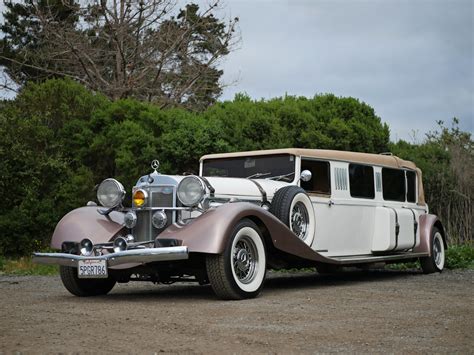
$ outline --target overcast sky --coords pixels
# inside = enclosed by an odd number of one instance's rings
[[[222,66],[224,70],[223,83],[237,82],[224,90],[223,100],[232,99],[237,92],[245,92],[255,99],[278,97],[286,94],[311,97],[318,93],[333,93],[338,96],[352,96],[368,103],[391,129],[391,140],[411,139],[413,130],[417,131],[417,140],[422,140],[427,131],[435,129],[437,119],[449,122],[454,115],[461,120],[461,129],[473,132],[474,106],[474,0],[231,0],[224,0],[223,14],[239,17],[242,40],[239,49],[229,54]],[[1,1],[0,10],[5,10]],[[184,4],[188,0],[178,0]],[[194,0],[200,4],[204,0]]]
[[[424,132],[435,129],[437,120],[451,121],[452,116],[460,117],[462,129],[472,132],[474,117],[474,0],[326,0],[227,0],[224,12],[239,17],[242,39],[240,49],[230,54],[223,65],[225,82],[238,80],[237,84],[225,89],[223,99],[233,99],[235,92],[245,92],[255,99],[277,97],[285,94],[311,97],[318,93],[333,93],[338,96],[353,96],[369,104],[391,129],[391,140],[410,139],[412,130],[418,131],[418,140],[424,139]]]

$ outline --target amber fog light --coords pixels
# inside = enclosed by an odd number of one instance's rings
[[[133,202],[136,207],[142,207],[146,202],[148,196],[147,192],[141,189],[137,189],[133,194]]]

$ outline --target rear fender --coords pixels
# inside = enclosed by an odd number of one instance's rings
[[[419,220],[420,236],[420,244],[412,250],[415,252],[427,252],[431,257],[431,239],[433,228],[436,227],[439,229],[442,235],[445,248],[447,248],[447,238],[446,233],[443,226],[441,222],[437,216],[432,214],[425,214],[420,216]]]
[[[104,216],[98,213],[96,206],[78,208],[65,215],[58,223],[52,236],[51,245],[52,249],[61,249],[62,242],[80,242],[83,238],[88,238],[95,244],[108,242],[124,229],[124,214],[113,210],[108,216]]]
[[[181,241],[183,245],[188,247],[189,252],[215,254],[219,254],[223,253],[233,229],[237,222],[244,218],[257,219],[263,223],[269,234],[271,242],[275,248],[290,254],[309,260],[325,262],[331,262],[330,260],[317,253],[302,241],[284,224],[273,215],[264,209],[254,204],[243,202],[225,204],[217,208],[209,210],[183,227],[175,224],[169,227],[158,236],[156,240],[165,239],[176,239]]]

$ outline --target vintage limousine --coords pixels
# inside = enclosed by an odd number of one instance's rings
[[[224,299],[243,299],[257,296],[262,289],[267,269],[314,267],[321,273],[334,272],[344,266],[368,267],[377,264],[420,260],[423,272],[442,272],[447,245],[446,234],[440,220],[429,212],[424,196],[421,171],[413,163],[388,154],[381,155],[340,151],[304,149],[280,149],[208,155],[201,157],[199,175],[170,176],[160,174],[158,161],[151,162],[153,171],[139,179],[132,190],[132,208],[123,207],[122,202],[126,192],[117,180],[110,178],[100,184],[97,191],[98,206],[94,202],[70,212],[60,220],[52,236],[51,247],[62,251],[57,253],[34,253],[34,262],[60,265],[61,280],[68,291],[77,296],[103,295],[109,292],[117,282],[142,281],[165,283],[192,281],[210,285],[218,297]]]

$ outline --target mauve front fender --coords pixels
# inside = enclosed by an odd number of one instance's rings
[[[304,243],[279,220],[272,214],[260,207],[251,203],[241,202],[225,204],[217,208],[209,210],[185,226],[172,225],[160,234],[156,239],[176,239],[182,241],[182,245],[187,246],[190,253],[199,253],[222,254],[233,229],[237,222],[244,218],[249,218],[253,220],[257,220],[263,224],[268,231],[271,241],[275,248],[290,254],[309,260],[324,262],[330,262],[332,261],[316,252]]]
[[[108,216],[104,216],[98,213],[98,206],[90,206],[78,208],[65,215],[58,223],[52,236],[51,245],[52,249],[61,249],[62,243],[66,241],[73,242],[79,242],[85,238],[90,239],[94,244],[108,242],[118,233],[124,228],[124,214],[113,210]]]

